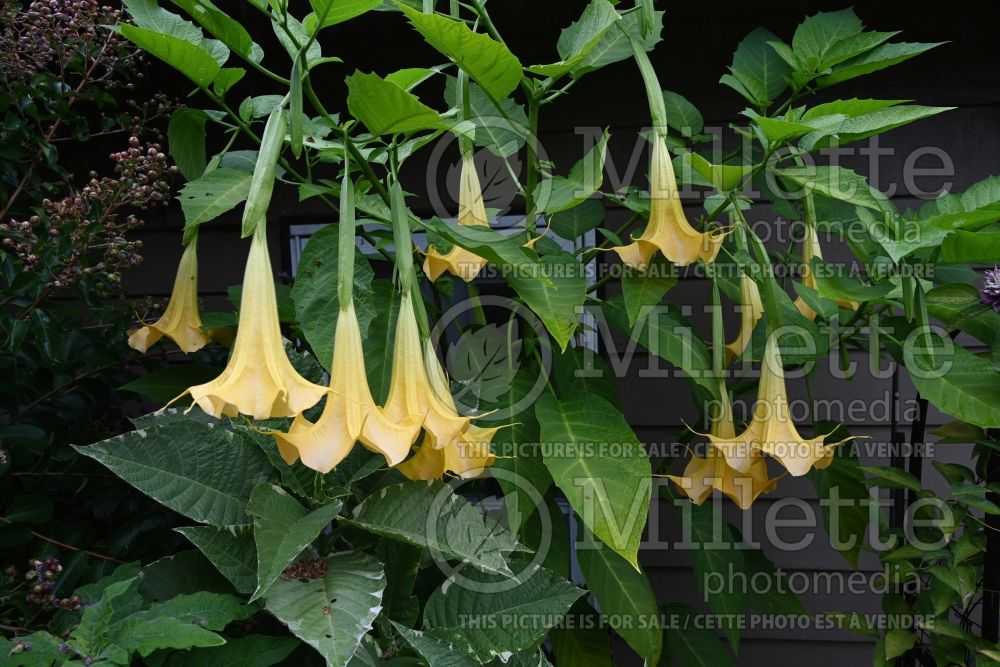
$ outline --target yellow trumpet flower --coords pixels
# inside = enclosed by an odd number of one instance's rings
[[[814,226],[810,225],[803,241],[802,258],[802,284],[813,289],[817,289],[817,283],[810,266],[812,258],[823,259],[817,231]],[[795,305],[801,314],[813,321],[818,314],[799,296],[795,301]],[[857,310],[859,306],[858,302],[837,299],[836,302],[839,306],[853,310]]]
[[[302,415],[297,416],[287,433],[278,431],[272,432],[282,457],[290,465],[301,457],[303,464],[322,473],[329,472],[347,456],[357,440],[370,450],[383,455],[391,467],[405,459],[420,430],[420,424],[412,421],[397,423],[390,422],[375,403],[370,390],[365,370],[361,333],[353,302],[349,302],[347,309],[341,310],[337,321],[332,365],[330,389],[322,415],[314,424]]]
[[[432,385],[424,358],[418,325],[410,292],[403,290],[396,328],[391,383],[387,402],[383,410],[389,420],[400,424],[410,422],[421,424],[428,436],[424,446],[429,445],[435,449],[440,449],[455,440],[469,424],[469,418],[458,414],[453,403],[442,398]]]
[[[465,479],[480,476],[495,460],[490,445],[495,434],[501,427],[480,427],[470,423],[461,432],[456,439],[438,449],[425,443],[410,459],[396,467],[408,478],[414,480],[440,479],[447,471]],[[437,394],[441,401],[457,412],[448,384],[446,375],[429,340],[425,340],[424,357],[431,388]]]
[[[236,338],[227,367],[215,380],[187,389],[194,401],[207,413],[215,417],[232,416],[242,413],[257,419],[294,416],[315,404],[327,393],[327,389],[303,379],[292,366],[285,352],[278,318],[277,305],[264,224],[259,224],[254,233],[245,273]]]
[[[652,257],[659,251],[669,260],[678,266],[686,266],[700,259],[707,263],[715,260],[726,234],[718,230],[703,232],[696,231],[687,220],[680,198],[672,163],[664,137],[658,134],[653,139],[650,173],[650,189],[651,207],[649,221],[643,234],[629,245],[614,247],[624,263],[641,271],[646,269]]]
[[[824,468],[831,464],[836,446],[842,442],[824,444],[825,436],[805,438],[798,433],[790,415],[777,336],[771,335],[766,344],[757,399],[752,420],[745,430],[737,435],[709,435],[710,442],[725,456],[727,463],[740,473],[748,473],[754,463],[756,454],[765,453],[777,459],[793,477],[805,475],[812,467]]]
[[[743,272],[740,279],[740,290],[741,322],[739,334],[733,342],[726,345],[726,353],[727,363],[739,357],[750,342],[754,328],[763,314],[763,307],[758,287],[753,280],[747,273]]]
[[[760,495],[774,490],[780,478],[769,478],[766,461],[759,453],[752,454],[746,471],[738,471],[728,463],[724,454],[716,446],[709,444],[705,457],[693,455],[681,476],[666,475],[694,504],[701,505],[716,489],[728,497],[742,510],[747,510]],[[711,435],[720,438],[736,438],[735,430],[728,395],[723,385],[723,400],[719,416],[713,422]]]
[[[202,330],[198,299],[198,286],[197,239],[193,239],[185,248],[179,263],[170,299],[164,313],[156,322],[140,327],[129,334],[128,345],[143,354],[164,335],[174,341],[183,352],[192,353],[204,347],[210,340],[210,334]]]
[[[477,255],[455,244],[447,253],[442,254],[433,245],[429,245],[426,254],[423,269],[431,281],[435,281],[446,271],[468,282],[472,281],[481,271],[488,261]],[[480,181],[477,174],[472,152],[463,153],[460,175],[460,183],[458,221],[460,225],[489,227],[489,223],[484,203]]]

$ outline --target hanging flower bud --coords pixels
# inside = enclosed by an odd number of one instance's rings
[[[641,271],[645,270],[653,256],[658,251],[677,266],[686,266],[700,259],[707,263],[715,260],[726,233],[719,230],[697,232],[687,220],[680,198],[672,163],[664,137],[657,133],[653,140],[650,173],[650,191],[651,205],[649,221],[643,234],[629,245],[612,248],[626,264]]]
[[[812,289],[817,289],[817,283],[812,271],[810,264],[813,258],[823,259],[821,248],[817,232],[814,226],[809,225],[803,242],[802,255],[802,284]],[[813,321],[818,314],[799,296],[795,301],[795,305],[801,314]],[[858,309],[860,303],[837,298],[836,302],[839,306],[853,310]]]
[[[754,328],[763,314],[763,307],[758,287],[754,281],[747,273],[743,272],[740,278],[740,292],[741,322],[739,334],[733,342],[726,345],[726,351],[727,363],[741,356],[751,340]]]
[[[193,239],[185,248],[178,267],[171,296],[163,315],[154,323],[140,327],[130,334],[128,340],[129,346],[144,353],[164,335],[174,341],[184,353],[192,353],[204,347],[209,341],[210,334],[202,330],[202,323],[199,310],[198,291],[197,239]]]
[[[422,269],[433,283],[446,271],[469,282],[479,274],[487,262],[481,257],[457,245],[453,246],[447,253],[441,254],[433,245],[429,245]],[[463,152],[460,179],[458,221],[460,225],[489,227],[480,181],[477,174],[472,151]]]

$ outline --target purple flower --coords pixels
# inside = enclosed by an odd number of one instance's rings
[[[985,271],[985,283],[982,292],[982,301],[993,308],[996,312],[1000,313],[1000,267]]]

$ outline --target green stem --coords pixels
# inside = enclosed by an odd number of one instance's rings
[[[645,87],[654,129],[662,136],[666,136],[667,116],[662,90],[653,66],[645,49],[634,37],[628,36],[633,50],[633,56],[642,76]],[[619,30],[626,31],[619,25]]]
[[[338,294],[340,309],[345,311],[350,305],[352,300],[356,242],[355,231],[356,226],[354,200],[354,191],[350,176],[349,164],[345,159],[344,170],[344,175],[341,186],[339,218],[338,273]],[[345,146],[348,138],[345,133]]]
[[[527,167],[526,184],[524,192],[525,206],[525,230],[529,238],[535,227],[536,209],[536,203],[534,199],[534,191],[537,185],[540,172],[540,165],[538,155],[538,141],[537,137],[539,118],[539,101],[533,97],[528,98],[528,134],[526,144]]]

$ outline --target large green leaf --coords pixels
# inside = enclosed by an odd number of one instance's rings
[[[73,447],[79,452],[98,461],[127,482],[160,503],[195,521],[217,525],[229,525],[243,522],[246,518],[245,509],[253,488],[270,477],[272,469],[265,455],[254,445],[219,426],[190,420],[135,431],[86,447]]]
[[[252,493],[247,511],[254,519],[254,538],[257,554],[257,586],[251,600],[260,597],[283,572],[336,516],[343,504],[338,501],[310,512],[280,487],[265,483],[256,487]]]
[[[397,298],[393,282],[386,280],[374,280],[372,300],[375,309],[375,317],[372,321],[364,346],[366,369],[372,394],[377,404],[383,405],[390,389],[394,340],[396,323],[401,301]]]
[[[630,40],[634,38],[649,52],[661,41],[663,25],[663,11],[654,12],[652,29],[647,32],[642,31],[640,12],[630,12],[626,14],[609,29],[605,31],[598,43],[592,47],[580,63],[573,68],[572,77],[578,78],[584,74],[601,68],[609,64],[632,58],[633,52]]]
[[[941,246],[940,262],[945,264],[994,263],[1000,256],[1000,232],[970,232],[958,230],[947,236]]]
[[[351,114],[365,125],[373,135],[377,135],[412,132],[441,127],[441,119],[436,111],[420,102],[418,98],[395,84],[380,77],[376,74],[357,71],[346,79],[348,90],[347,105]]]
[[[398,2],[397,5],[428,44],[455,62],[495,100],[500,100],[508,96],[519,84],[522,74],[520,62],[505,45],[484,34],[474,32],[463,22],[435,14],[425,14]]]
[[[658,306],[666,293],[676,285],[678,280],[669,261],[659,258],[653,260],[646,272],[628,271],[623,274],[621,281],[623,300],[628,319],[629,326],[634,326],[641,315],[648,313],[650,308]]]
[[[200,87],[204,88],[209,86],[221,69],[219,64],[211,52],[198,45],[174,36],[131,25],[125,24],[120,26],[121,34],[147,52],[172,66]]]
[[[500,111],[480,86],[469,83],[469,103],[472,117],[465,119],[472,122],[475,127],[474,138],[475,145],[487,148],[493,153],[501,157],[509,157],[522,148],[528,135],[528,120],[524,106],[509,97],[499,102]],[[452,107],[460,109],[461,103],[458,94],[457,77],[448,76],[445,85],[445,98]]]
[[[562,396],[560,400],[550,394],[543,395],[536,404],[536,416],[541,426],[544,462],[557,486],[563,491],[573,508],[590,530],[602,541],[627,560],[633,567],[638,568],[637,554],[641,534],[646,522],[651,491],[651,469],[645,448],[635,435],[619,410],[599,396],[581,391]]]
[[[532,196],[540,212],[555,213],[574,207],[589,198],[600,189],[603,182],[607,143],[610,135],[606,129],[601,137],[584,157],[575,164],[567,176],[555,176],[545,179],[536,186]]]
[[[172,366],[158,368],[119,387],[119,391],[130,391],[150,398],[160,403],[167,403],[191,386],[210,381],[219,375],[224,369],[199,363],[186,363]]]
[[[601,620],[596,611],[582,599],[574,605],[570,612],[570,618],[574,618],[574,624],[563,627],[554,628],[550,633],[554,657],[557,665],[572,665],[576,667],[613,667],[613,654],[611,636],[602,626]]]
[[[621,621],[616,624],[612,620],[612,626],[649,665],[656,665],[662,649],[663,632],[658,621],[659,611],[656,599],[646,575],[609,549],[598,546],[598,548],[577,547],[577,558],[587,586],[596,598],[601,610],[608,618]]]
[[[257,584],[256,553],[252,525],[233,525],[231,526],[188,526],[175,529],[197,547],[219,572],[229,580],[237,591],[246,594],[253,593]]]
[[[321,28],[338,24],[350,20],[382,5],[382,0],[309,0]]]
[[[823,196],[879,211],[885,206],[885,196],[870,185],[864,177],[854,171],[838,166],[795,166],[774,171],[779,176],[806,189],[806,190]]]
[[[0,639],[0,658],[8,660],[16,660],[18,667],[50,667],[54,664],[61,664],[67,656],[59,649],[64,643],[62,639],[44,631],[39,631],[34,633],[8,639]]]
[[[430,483],[415,481],[386,487],[366,499],[356,507],[349,522],[372,533],[428,549],[439,556],[460,561],[483,571],[509,575],[510,571],[505,559],[505,553],[514,549],[513,538],[497,526],[487,524],[479,513],[464,499],[454,494],[450,488],[440,482]]]
[[[442,638],[436,637],[433,633],[423,632],[405,627],[395,622],[390,623],[399,634],[427,663],[428,667],[478,667],[481,663],[462,646],[457,643]]]
[[[479,658],[484,662],[499,656],[531,647],[559,622],[560,618],[584,592],[564,579],[541,567],[532,565],[526,568],[513,579],[505,579],[479,572],[462,573],[468,582],[447,581],[433,592],[426,603],[424,611],[424,626],[439,637],[456,636],[466,640]]]
[[[605,207],[599,199],[592,198],[584,201],[576,206],[552,215],[550,219],[551,230],[564,239],[573,240],[600,226],[605,219]]]
[[[951,344],[951,354],[946,354],[938,349],[931,364],[919,354],[903,355],[912,381],[922,396],[930,401],[940,410],[962,421],[986,428],[1000,427],[1000,375],[987,360],[970,352],[957,344]]]
[[[943,43],[895,43],[883,44],[863,54],[848,60],[834,67],[831,73],[817,79],[818,87],[825,87],[887,68],[916,56],[942,44]]]
[[[711,505],[691,505],[691,527],[692,541],[699,546],[692,552],[695,578],[711,610],[724,620],[724,630],[734,651],[738,650],[740,633],[735,621],[743,615],[743,593],[739,584],[729,582],[730,573],[744,571],[744,556],[738,548],[729,524]],[[706,590],[713,575],[721,577],[724,583],[720,590]]]
[[[687,667],[732,667],[734,663],[731,654],[727,652],[719,639],[712,630],[705,628],[703,624],[697,622],[697,612],[689,606],[678,604],[670,604],[665,607],[664,612],[671,629],[666,632],[667,643],[671,652],[680,663]]]
[[[821,501],[822,512],[827,532],[830,536],[830,545],[842,555],[852,567],[857,568],[869,523],[869,492],[856,453],[849,447],[844,447],[838,452],[829,466],[823,469],[814,468],[808,474]],[[834,431],[828,439],[835,441],[845,434]],[[817,424],[816,428],[820,433],[822,426]]]
[[[207,164],[205,142],[206,138],[205,125],[208,117],[203,111],[184,107],[173,112],[168,125],[167,146],[171,157],[186,180],[190,181],[200,177],[204,172]]]
[[[718,383],[711,376],[711,357],[705,345],[686,320],[678,314],[672,306],[659,306],[644,312],[641,308],[635,325],[630,325],[624,300],[620,297],[615,297],[604,302],[602,312],[608,324],[614,329],[629,336],[633,340],[647,349],[650,353],[667,361],[683,371],[695,382],[713,396],[717,395]]]
[[[701,132],[704,128],[704,121],[701,113],[687,98],[680,94],[669,90],[663,90],[662,92],[667,115],[667,122],[668,126],[680,132],[682,136],[691,137]]]
[[[237,638],[227,638],[226,645],[209,648],[198,648],[187,651],[173,653],[166,662],[166,667],[268,667],[280,663],[288,657],[300,644],[294,637],[276,637],[261,635],[249,635]]]
[[[295,578],[279,579],[267,591],[266,608],[294,634],[319,652],[329,667],[345,667],[350,661],[363,637],[372,627],[373,621],[382,609],[382,597],[386,582],[383,566],[374,558],[361,552],[338,552],[325,559],[325,575],[315,579]]]
[[[803,138],[801,144],[806,150],[822,149],[834,145],[841,146],[851,142],[858,141],[955,108],[956,107],[937,107],[918,105],[897,105],[887,108],[880,108],[856,115],[853,115],[834,125],[828,125],[817,131],[810,133]],[[884,102],[879,100],[867,100],[870,102]],[[866,100],[854,100],[861,103]],[[809,117],[807,112],[803,119]]]
[[[332,362],[334,337],[340,310],[337,289],[339,260],[338,255],[338,239],[339,225],[327,225],[311,236],[300,258],[291,292],[297,322],[317,359],[325,369],[330,370]],[[371,321],[375,318],[376,312],[372,299],[374,274],[369,263],[359,249],[355,255],[354,272],[353,301],[363,338],[367,336]]]
[[[202,26],[234,52],[253,63],[259,63],[264,54],[260,46],[254,43],[250,35],[243,25],[213,4],[210,0],[170,0],[176,5],[183,9]]]
[[[246,200],[249,194],[252,173],[228,168],[217,168],[187,183],[180,191],[177,198],[180,202],[185,219],[184,239],[187,243],[194,237],[199,226],[231,210]]]
[[[827,55],[837,43],[861,33],[863,26],[861,21],[850,7],[842,10],[830,12],[819,12],[813,16],[809,16],[797,27],[792,40],[792,49],[807,72],[819,71],[831,65],[827,60]]]
[[[535,266],[536,272],[512,271],[508,276],[508,283],[536,314],[559,345],[564,351],[580,323],[580,316],[586,296],[587,284],[584,267],[575,256],[561,250],[542,255]],[[552,285],[546,284],[539,278],[547,278]]]
[[[788,86],[786,78],[791,72],[791,68],[768,43],[780,41],[774,34],[762,28],[757,28],[741,41],[737,47],[729,74],[723,75],[719,82],[732,88],[757,107],[768,107]]]
[[[563,30],[557,43],[557,50],[561,58],[558,62],[546,65],[536,65],[525,68],[530,72],[544,76],[558,78],[568,73],[583,62],[586,58],[602,40],[609,29],[621,18],[609,0],[591,0],[578,20]]]

